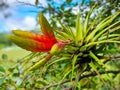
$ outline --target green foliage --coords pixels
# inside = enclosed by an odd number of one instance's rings
[[[93,7],[87,15],[83,22],[81,18],[79,13],[76,22],[76,27],[74,28],[68,27],[61,24],[61,28],[63,28],[62,30],[56,29],[58,30],[55,30],[57,34],[55,35],[61,40],[65,40],[68,44],[63,48],[62,52],[53,56],[50,61],[46,63],[43,67],[37,68],[42,64],[39,64],[44,58],[47,54],[48,53],[33,53],[29,55],[21,60],[20,61],[21,64],[18,63],[16,64],[21,66],[17,67],[17,72],[21,72],[23,76],[23,82],[21,82],[20,86],[21,86],[28,89],[32,88],[35,89],[45,89],[49,88],[54,89],[54,87],[52,87],[51,83],[57,83],[55,88],[59,90],[66,87],[71,88],[76,90],[85,88],[85,87],[93,89],[97,89],[98,87],[102,89],[107,88],[112,89],[106,79],[106,76],[110,69],[109,70],[110,65],[105,62],[110,62],[109,59],[113,59],[117,55],[109,56],[109,55],[112,51],[117,50],[118,46],[120,42],[118,37],[120,36],[116,31],[120,30],[119,23],[120,23],[118,19],[114,22],[113,22],[118,15],[120,15],[120,12],[117,12],[113,15],[111,15],[107,17],[102,20],[97,19],[99,20],[94,19],[93,23],[89,23],[91,22],[91,18],[89,17],[93,14],[92,13],[96,8]],[[97,80],[100,85],[96,86],[95,77],[91,78],[88,77],[90,76],[88,75],[93,76],[97,75]],[[26,70],[32,69],[30,68],[37,64],[38,67],[31,71],[26,73]],[[68,80],[65,82],[69,82],[66,84],[62,83],[66,81],[63,80]],[[116,66],[113,70],[117,69],[120,70]],[[88,80],[84,81],[84,78],[90,79]],[[78,83],[83,81],[83,85]],[[87,86],[88,82],[89,83],[91,87]],[[110,78],[108,76],[109,82],[111,82]],[[113,52],[117,54],[117,51]],[[105,74],[106,75],[101,75],[101,74]],[[36,61],[33,60],[37,59],[36,60]],[[27,85],[28,82],[28,87]]]
[[[2,59],[4,60],[8,58],[6,54],[2,54]]]
[[[4,48],[11,45],[11,43],[7,38],[7,34],[5,33],[0,33],[0,49]]]
[[[38,5],[39,4],[39,0],[35,0],[35,5]]]
[[[70,19],[66,18],[64,19],[68,19],[67,24],[62,21],[61,17],[57,20],[60,24],[59,28],[53,30],[56,32],[56,36],[59,40],[63,40],[67,42],[67,44],[60,53],[53,56],[50,61],[47,62],[44,66],[27,73],[25,73],[25,72],[38,62],[44,58],[49,53],[32,53],[18,61],[14,65],[7,70],[2,66],[0,66],[0,89],[6,89],[8,88],[12,90],[29,90],[33,89],[34,90],[38,89],[43,90],[57,90],[66,89],[81,90],[85,89],[85,90],[89,89],[96,90],[96,89],[105,90],[119,89],[120,88],[119,84],[120,76],[120,54],[119,56],[120,51],[119,47],[120,43],[120,38],[119,40],[120,35],[119,33],[120,27],[120,23],[119,19],[117,19],[120,15],[119,11],[115,13],[111,14],[107,14],[110,16],[105,17],[103,13],[103,12],[98,13],[97,16],[92,17],[93,13],[96,13],[94,12],[100,8],[97,7],[92,7],[88,13],[84,16],[81,11],[78,14],[76,19],[75,17],[75,22],[72,18],[71,22],[74,22],[74,24],[70,24]],[[53,9],[51,5],[48,5],[50,10],[54,11],[54,7]],[[66,14],[68,15],[71,10],[70,11],[66,11],[62,14]],[[70,5],[71,1],[72,0],[66,0]],[[64,6],[60,7],[62,8],[64,12]],[[66,25],[70,25],[71,26],[66,26]],[[59,15],[61,14],[56,14]],[[55,16],[57,15],[52,15]]]
[[[119,45],[120,42],[118,37],[120,36],[119,34],[114,34],[114,32],[120,29],[119,26],[117,29],[116,27],[120,22],[118,21],[117,21],[114,23],[112,23],[119,14],[120,16],[120,12],[117,12],[113,15],[111,15],[104,19],[100,21],[95,19],[93,22],[95,23],[89,23],[91,22],[91,18],[90,17],[93,12],[94,8],[93,7],[87,15],[84,21],[81,20],[80,14],[78,14],[78,18],[76,22],[76,27],[75,29],[70,27],[64,26],[62,23],[61,26],[63,29],[62,31],[58,29],[56,30],[55,30],[59,39],[62,40],[62,39],[67,41],[68,43],[68,45],[64,47],[64,48],[60,54],[52,57],[51,61],[48,62],[45,66],[40,68],[41,74],[40,73],[41,78],[43,78],[47,79],[47,81],[51,83],[51,82],[56,83],[54,82],[58,81],[57,88],[58,90],[62,87],[68,87],[71,85],[73,86],[69,88],[72,88],[77,89],[77,88],[81,89],[82,88],[81,85],[77,84],[78,82],[79,84],[80,79],[84,74],[85,73],[92,73],[94,70],[97,75],[98,75],[99,82],[99,84],[102,79],[101,86],[98,87],[104,88],[111,88],[109,87],[108,87],[108,83],[106,83],[104,77],[102,77],[101,72],[106,72],[110,69],[106,68],[107,67],[109,66],[103,63],[107,61],[111,58],[107,55],[109,55],[109,52],[106,53],[103,51],[100,50],[109,50],[111,49],[107,49],[105,45],[106,43],[108,44],[107,47],[111,44],[115,44],[115,43]],[[63,85],[60,83],[65,82],[63,81],[67,79],[70,83]],[[103,87],[102,87],[102,83],[106,85]],[[96,89],[95,85],[94,87],[89,87]],[[49,75],[50,79],[45,77],[47,76],[48,77]],[[116,46],[114,46],[114,49],[118,47]],[[49,87],[44,87],[44,84],[43,87],[44,88],[48,88]],[[40,54],[41,57],[44,54]],[[72,85],[73,81],[75,84]],[[31,72],[32,74],[34,73],[32,72]],[[38,87],[41,88],[42,88],[42,87]],[[97,22],[97,26],[96,24]]]

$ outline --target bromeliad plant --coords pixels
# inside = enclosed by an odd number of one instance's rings
[[[25,72],[34,71],[44,67],[49,68],[48,71],[52,66],[55,70],[54,72],[58,72],[56,70],[55,68],[60,67],[58,66],[63,65],[62,69],[60,69],[60,73],[62,72],[61,76],[60,81],[65,79],[65,78],[73,80],[73,79],[78,78],[78,81],[82,74],[84,73],[92,70],[92,69],[96,72],[103,82],[104,83],[105,83],[100,74],[99,73],[99,69],[103,69],[107,66],[103,63],[107,60],[109,60],[108,53],[109,52],[107,48],[109,48],[109,45],[119,44],[120,43],[119,38],[120,34],[116,33],[115,32],[115,31],[120,30],[120,21],[118,20],[115,21],[116,17],[120,15],[119,11],[114,14],[109,16],[102,20],[99,19],[99,16],[95,18],[91,21],[90,17],[94,9],[93,7],[87,15],[84,21],[81,20],[81,18],[80,14],[78,14],[76,22],[76,26],[75,30],[74,28],[67,27],[62,24],[61,23],[62,29],[63,30],[56,30],[51,27],[45,17],[40,12],[39,17],[39,21],[43,35],[37,34],[31,32],[18,30],[13,30],[13,36],[9,36],[9,39],[20,47],[33,52],[44,52],[44,53],[48,52],[48,55],[34,64],[35,65],[30,66]],[[43,53],[39,54],[42,58]],[[55,36],[53,32],[54,31],[56,32]]]
[[[24,49],[29,50],[27,51],[38,52],[46,52],[50,51],[50,53],[44,58],[28,69],[27,71],[30,71],[38,68],[43,65],[55,54],[61,51],[62,49],[66,44],[66,42],[61,40],[57,40],[54,35],[52,28],[49,24],[46,19],[41,12],[39,15],[39,22],[41,26],[41,29],[43,33],[43,35],[37,34],[30,32],[19,30],[13,30],[14,36],[8,36],[9,39],[16,44]]]

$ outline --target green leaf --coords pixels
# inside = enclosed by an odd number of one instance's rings
[[[103,36],[98,39],[99,40],[104,40],[108,38],[111,39],[116,37],[120,37],[120,34],[111,34],[107,36]]]
[[[90,30],[94,27],[95,27],[96,23],[97,22],[99,17],[96,17],[91,23],[87,29],[86,34],[87,35]]]
[[[0,72],[1,72],[5,73],[5,69],[1,66],[0,67]]]
[[[39,0],[35,0],[35,5],[38,5],[39,4]]]
[[[109,30],[109,33],[111,33],[115,31],[120,29],[120,26],[118,26]]]
[[[88,13],[85,19],[84,26],[84,35],[88,34],[86,33],[87,31],[89,21],[91,13],[92,13],[95,7],[94,5]]]
[[[5,54],[2,54],[2,59],[5,60],[9,57]]]
[[[101,66],[106,67],[104,63],[92,52],[90,51],[89,55],[100,65],[103,65]]]
[[[78,42],[83,40],[83,32],[84,34],[83,29],[82,22],[80,18],[80,13],[78,13],[76,24],[76,43],[78,43]]]
[[[92,60],[89,64],[92,69],[96,72],[101,80],[102,80],[103,84],[105,84],[105,82],[100,74],[97,69],[97,66],[95,66]]]
[[[100,36],[101,38],[101,34],[102,35],[107,31],[111,29],[111,28],[119,23],[120,23],[120,21],[118,21],[113,24],[104,29],[96,35],[94,36],[96,37],[93,37],[92,41],[94,41],[98,39]],[[116,27],[117,30],[120,29],[120,27],[119,25],[117,29]]]
[[[87,43],[94,38],[92,37],[95,37],[95,35],[99,30],[99,33],[102,29],[103,31],[103,27],[104,28],[112,22],[120,13],[120,12],[115,13],[117,14],[111,15],[110,16],[106,18],[98,24],[94,30],[86,37],[85,42],[87,42]]]
[[[72,60],[72,71],[71,82],[74,75],[75,67],[75,66],[77,59],[78,55],[74,55],[73,59]]]
[[[67,0],[65,1],[69,4],[72,0]]]
[[[36,84],[48,85],[50,83],[48,81],[43,79],[44,78],[39,78],[38,80],[37,78]]]
[[[72,71],[71,66],[69,64],[64,70],[64,74],[62,73],[64,75],[61,81],[60,80],[60,84],[64,79],[65,81],[65,79]]]
[[[31,53],[26,56],[22,58],[21,58],[19,62],[23,63],[22,64],[22,67],[25,68],[26,68],[26,65],[29,64],[30,60],[31,62],[33,58],[40,56],[42,59],[42,56],[45,56],[43,54],[45,53],[36,52],[38,53],[35,52],[33,52]]]
[[[47,65],[48,68],[52,65],[59,62],[69,60],[69,57],[63,57],[58,59],[54,61],[53,61]]]
[[[37,62],[32,66],[28,68],[25,72],[25,74],[26,74],[31,71],[33,71],[39,68],[44,66],[50,59],[52,56],[53,55],[49,54],[47,56]]]
[[[92,43],[87,44],[84,46],[83,47],[85,48],[96,45],[96,44],[107,43],[120,43],[120,41],[117,41],[113,39],[106,39],[108,40],[103,40],[95,42],[90,42]]]
[[[55,32],[57,32],[61,36],[59,39],[61,39],[64,38],[64,40],[73,39],[71,36],[69,36],[69,34],[67,34],[66,32],[58,31],[58,30],[55,30]],[[61,37],[63,37],[61,38]]]
[[[1,77],[3,78],[0,78],[0,86],[4,84],[5,77]]]
[[[64,36],[65,36],[70,39],[74,40],[75,38],[75,36],[73,30],[69,27],[63,25],[59,19],[58,18],[59,24],[63,27],[61,28],[65,31],[60,33],[60,31],[57,31],[58,33],[63,35]]]

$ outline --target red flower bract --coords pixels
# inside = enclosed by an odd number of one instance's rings
[[[36,47],[38,48],[33,50],[38,52],[41,51],[39,52],[49,51],[54,44],[58,42],[57,41],[56,39],[52,40],[48,37],[47,36],[35,34],[33,32],[33,40],[34,40],[40,44],[41,45],[39,45]]]
[[[39,15],[39,18],[38,18],[41,28],[43,35],[37,34],[31,32],[19,30],[14,30],[12,31],[14,35],[15,36],[9,36],[9,39],[17,45],[24,49],[34,52],[46,52],[50,50],[54,44],[58,42],[55,37],[53,31],[52,31],[53,29],[49,24],[46,19],[41,12]]]

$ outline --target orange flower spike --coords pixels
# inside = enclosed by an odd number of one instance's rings
[[[49,60],[50,60],[51,57],[56,54],[59,53],[66,44],[66,42],[64,41],[60,41],[56,40],[55,35],[54,37],[54,32],[52,31],[53,29],[50,25],[47,20],[43,15],[41,12],[39,15],[39,18],[38,18],[41,28],[43,35],[36,34],[31,32],[19,30],[14,30],[12,31],[14,35],[15,36],[9,36],[8,38],[17,45],[24,49],[34,52],[45,52],[50,51],[50,52],[46,57],[41,60],[38,61],[38,62],[28,69],[27,69],[26,73],[30,71],[34,70],[40,67],[41,66],[42,66]]]
[[[48,37],[41,35],[30,32],[19,30],[13,30],[13,32],[15,36],[9,36],[8,38],[13,42],[20,47],[29,51],[36,52],[45,52],[50,50],[53,45],[54,43],[55,45],[55,43],[51,41]]]
[[[42,13],[40,13],[39,16],[39,22],[41,26],[41,29],[43,33],[43,35],[36,34],[31,32],[19,30],[14,30],[12,31],[15,36],[9,36],[8,38],[13,42],[22,48],[28,50],[28,51],[37,52],[45,52],[49,51],[54,44],[58,42],[57,41],[52,30],[52,28],[49,24],[45,17],[44,17]]]
[[[50,52],[46,57],[39,61],[31,67],[27,69],[25,74],[26,74],[30,71],[32,71],[36,69],[41,67],[42,66],[47,62],[48,62],[53,55],[60,53],[62,49],[66,44],[66,42],[64,41],[59,41],[59,42],[53,45],[50,51]]]

